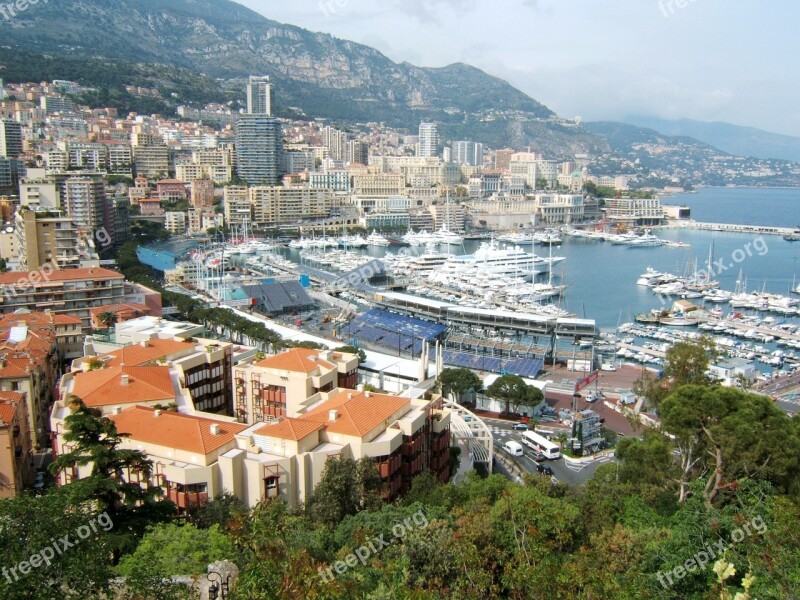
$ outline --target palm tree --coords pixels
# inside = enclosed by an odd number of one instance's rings
[[[102,324],[109,330],[112,326],[117,323],[118,319],[118,315],[116,313],[109,311],[105,311],[97,315],[97,320]]]

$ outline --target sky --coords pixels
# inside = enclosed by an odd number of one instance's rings
[[[406,61],[419,66],[438,67],[457,62],[465,62],[504,79],[564,117],[580,116],[585,120],[622,119],[631,115],[727,122],[800,137],[800,34],[800,3],[795,0],[555,0],[289,0],[237,0],[271,19],[372,46],[396,62]]]

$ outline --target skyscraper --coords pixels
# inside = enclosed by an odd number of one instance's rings
[[[334,160],[340,161],[344,161],[348,160],[348,147],[349,135],[345,132],[326,125],[322,130],[322,145],[328,149],[328,157]]]
[[[238,175],[250,185],[273,185],[278,182],[280,175],[281,156],[283,147],[282,132],[281,126],[277,120],[265,115],[252,114],[254,115],[243,115],[236,123],[235,137],[236,141],[237,169]]]
[[[419,136],[418,157],[434,157],[438,155],[439,136],[438,135],[437,126],[433,123],[422,122],[419,127]]]
[[[484,153],[483,144],[470,141],[457,141],[453,143],[453,161],[460,164],[464,164],[472,166],[481,166],[483,163],[483,157]]]
[[[21,124],[15,121],[3,118],[0,122],[0,156],[15,159],[19,157],[23,151]]]
[[[268,76],[250,76],[247,88],[247,113],[261,115],[272,116],[272,87]]]

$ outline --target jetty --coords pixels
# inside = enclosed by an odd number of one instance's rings
[[[738,233],[768,235],[789,235],[798,231],[794,228],[753,225],[746,225],[715,223],[699,222],[691,220],[685,221],[671,221],[663,227],[668,228],[688,229],[734,233]]]

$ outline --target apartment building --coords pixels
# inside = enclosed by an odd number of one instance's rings
[[[383,497],[391,501],[410,488],[413,477],[427,470],[434,472],[439,480],[445,482],[449,477],[450,416],[439,401],[415,400],[343,389],[318,394],[317,404],[299,418],[284,417],[270,423],[258,423],[250,426],[207,415],[175,412],[139,405],[126,408],[117,405],[110,415],[119,432],[127,434],[121,447],[141,449],[154,462],[154,477],[145,484],[162,486],[168,499],[174,502],[181,514],[225,492],[234,494],[250,507],[267,498],[281,498],[293,509],[306,501],[321,478],[327,459],[336,456],[358,459],[368,457],[374,460],[384,485]],[[64,482],[85,476],[91,471],[88,465],[59,475],[59,481]],[[59,406],[59,415],[54,414],[54,432],[59,424],[68,413]],[[63,437],[59,434],[54,441],[56,455],[63,451]]]
[[[136,175],[153,179],[169,175],[171,171],[170,149],[165,145],[135,145],[133,149],[134,166]]]
[[[29,327],[22,322],[0,333],[0,391],[22,393],[27,404],[28,427],[33,437],[34,443],[40,447],[45,447],[48,440],[50,408],[56,398],[57,378],[60,371],[60,360],[54,328],[50,326],[40,327]]]
[[[107,328],[107,325],[101,321],[100,316],[106,313],[114,314],[117,319],[115,323],[120,323],[145,316],[149,316],[152,312],[152,308],[143,304],[125,303],[113,304],[95,307],[90,310],[92,328],[97,329]]]
[[[252,223],[257,226],[266,226],[270,225],[294,223],[301,220],[326,218],[330,216],[336,202],[335,194],[329,190],[314,189],[303,187],[273,187],[255,186],[248,190],[249,201],[252,208]]]
[[[212,208],[214,199],[214,182],[210,179],[192,179],[190,189],[190,202],[193,207],[198,208]]]
[[[237,121],[235,130],[237,162],[236,167],[237,172],[242,179],[252,185],[274,185],[279,181],[280,175],[281,156],[283,147],[283,135],[281,125],[277,120],[265,115],[244,115]]]
[[[664,212],[662,207],[658,198],[647,199],[615,198],[606,200],[605,211],[606,218],[612,221],[619,222],[631,227],[647,226],[658,225],[664,220]]]
[[[249,189],[245,186],[225,186],[223,193],[223,202],[225,221],[232,226],[238,226],[244,223],[253,223],[253,210],[249,194]]]
[[[235,347],[232,343],[202,338],[154,337],[125,342],[125,331],[129,331],[150,320],[135,319],[126,326],[119,327],[114,338],[116,344],[126,343],[120,348],[81,358],[73,362],[73,370],[82,369],[91,359],[99,359],[106,367],[166,365],[177,373],[181,389],[189,392],[195,410],[229,415],[233,414],[233,397],[232,372],[235,348],[238,355],[242,352],[241,347]],[[102,340],[96,343],[86,344],[89,350],[103,347]]]
[[[187,213],[182,211],[167,211],[165,214],[165,229],[173,235],[185,235],[187,231]]]
[[[61,360],[69,360],[83,356],[83,331],[82,322],[79,318],[62,314],[56,314],[51,311],[39,312],[33,312],[26,308],[21,308],[11,313],[0,316],[0,336],[4,335],[15,327],[26,326],[31,331],[36,331],[40,329],[52,329],[55,335],[57,349]]]
[[[396,174],[382,173],[383,174],[363,175],[357,175],[353,177],[353,192],[355,196],[401,196],[405,195],[406,187],[406,179],[404,175],[400,174]]]
[[[358,357],[351,354],[296,348],[251,364],[237,366],[234,370],[235,390],[234,416],[242,422],[255,423],[284,416],[294,417],[303,412],[307,400],[319,392],[328,391],[340,387],[355,387],[358,379]]]
[[[29,425],[24,394],[19,392],[0,391],[0,498],[10,498],[20,493],[25,487],[33,482],[33,459]]]
[[[141,200],[149,198],[151,194],[152,190],[146,177],[140,177],[135,177],[134,186],[128,189],[129,197],[132,205],[138,205]]]
[[[156,182],[156,195],[162,202],[185,201],[188,197],[185,182],[178,180],[160,180]]]
[[[33,308],[41,312],[49,310],[56,314],[64,314],[80,318],[84,327],[89,327],[91,319],[91,308],[103,305],[128,302],[145,304],[152,307],[155,313],[161,315],[161,298],[159,293],[140,285],[127,282],[120,273],[108,269],[95,267],[60,270],[49,269],[46,263],[39,271],[0,273],[0,314],[12,313],[21,308]]]
[[[104,177],[92,176],[67,177],[62,183],[62,203],[67,216],[71,218],[78,227],[93,233],[104,227],[106,222],[105,213],[107,200],[105,188],[105,182]]]

